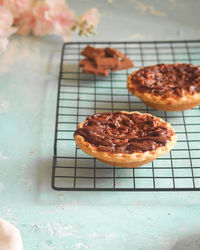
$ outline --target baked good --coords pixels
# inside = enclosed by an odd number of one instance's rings
[[[200,104],[200,66],[196,66],[191,64],[183,64],[176,63],[172,64],[161,64],[150,66],[144,67],[128,76],[127,83],[127,87],[129,91],[134,95],[138,97],[147,105],[158,110],[169,111],[178,111],[190,109]]]
[[[134,168],[152,161],[158,157],[167,153],[173,148],[176,142],[176,135],[170,124],[159,118],[146,113],[144,114],[137,112],[131,112],[119,111],[121,112],[105,113],[98,113],[88,117],[85,121],[79,124],[77,129],[74,134],[74,137],[77,144],[84,152],[95,157],[101,161],[111,165]]]

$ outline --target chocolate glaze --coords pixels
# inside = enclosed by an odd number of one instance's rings
[[[152,93],[155,95],[160,95],[163,97],[171,97],[169,96],[178,97],[182,97],[187,93],[192,94],[200,92],[200,66],[196,66],[191,64],[159,64],[152,66],[144,67],[132,75],[132,80],[133,84],[137,86],[137,90],[141,92],[147,92]]]
[[[157,117],[151,116],[147,114],[141,114],[133,113],[133,114],[118,112],[112,113],[105,113],[95,114],[88,117],[82,128],[77,129],[73,135],[79,135],[83,137],[87,141],[101,151],[116,153],[125,153],[130,154],[136,152],[141,152],[150,151],[155,149],[166,144],[174,133],[171,129],[165,127],[165,123],[160,121]]]

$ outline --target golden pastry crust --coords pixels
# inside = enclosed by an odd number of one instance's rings
[[[101,161],[106,163],[110,165],[132,168],[146,164],[167,153],[173,148],[176,143],[177,139],[176,135],[173,129],[169,123],[163,121],[161,118],[155,117],[160,120],[159,121],[163,123],[164,122],[164,126],[172,131],[172,136],[171,136],[169,141],[163,146],[158,147],[154,150],[143,152],[135,152],[130,154],[128,153],[116,153],[101,151],[90,143],[84,139],[84,137],[77,134],[76,133],[74,137],[77,144],[81,150],[90,155],[93,156]],[[135,114],[153,116],[149,114],[142,114],[138,112],[132,112],[120,111],[120,113],[129,114]],[[78,129],[83,128],[84,124],[88,122],[88,119],[78,125]]]
[[[131,93],[141,99],[146,105],[156,109],[158,110],[169,111],[180,111],[190,109],[196,106],[200,105],[200,93],[198,92],[191,94],[190,93],[186,91],[183,96],[174,96],[164,97],[160,95],[156,95],[151,92],[144,92],[146,91],[141,92],[138,88],[137,84],[134,84],[133,80],[132,79],[133,75],[137,73],[139,71],[134,72],[128,76],[127,81],[127,87],[130,93]],[[179,64],[175,64],[173,65],[177,65]]]

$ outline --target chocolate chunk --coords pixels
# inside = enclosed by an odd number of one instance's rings
[[[94,61],[93,61],[89,59],[82,59],[79,63],[80,68],[81,67],[84,67],[86,65],[91,65],[95,66],[95,65]]]
[[[107,55],[113,57],[122,58],[122,59],[126,58],[126,55],[119,51],[119,50],[111,48],[112,47],[108,47],[104,49],[106,50],[105,51]]]
[[[96,68],[96,67],[92,65],[86,64],[85,66],[84,64],[83,71],[85,73],[91,73],[95,75],[99,75],[106,76],[109,74],[109,70],[108,69]]]
[[[88,45],[81,53],[81,55],[83,55],[90,59],[95,60],[95,58],[101,57],[105,55],[104,49],[98,48],[100,49],[92,47]]]
[[[126,58],[126,55],[115,49],[108,47],[105,49],[99,48],[95,48],[89,45],[80,53],[83,55],[87,57],[87,58],[83,59],[79,62],[79,66],[83,68],[83,72],[86,73],[91,73],[96,75],[100,75],[107,76],[109,73],[109,69],[113,69],[113,71],[121,70],[133,67],[133,63],[130,59]],[[122,59],[120,62],[120,58]]]
[[[126,69],[134,67],[134,63],[132,62],[133,61],[127,58],[126,58],[122,60],[121,60],[118,66],[112,69],[113,71],[117,71]]]
[[[118,66],[120,62],[119,61],[117,58],[115,58],[101,57],[103,58],[99,58],[95,59],[96,66],[99,68],[108,69],[112,69]]]

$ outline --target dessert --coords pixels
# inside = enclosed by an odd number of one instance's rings
[[[82,73],[90,73],[96,75],[101,75],[106,76],[108,75],[110,70],[116,71],[130,68],[134,66],[133,62],[128,58],[127,59],[126,55],[119,51],[119,50],[108,47],[104,49],[102,48],[95,48],[91,46],[88,45],[81,53],[81,55],[83,55],[87,58],[81,59],[78,66],[83,67]]]
[[[134,95],[141,99],[146,105],[158,110],[169,111],[178,111],[190,109],[200,104],[200,66],[196,66],[191,64],[181,64],[176,63],[172,64],[161,64],[150,66],[144,67],[128,76],[127,83],[127,87],[129,91]]]
[[[74,134],[74,137],[77,144],[84,152],[95,157],[101,161],[111,165],[126,167],[131,167],[131,168],[151,162],[158,157],[167,153],[173,148],[176,142],[176,135],[170,124],[159,118],[146,113],[144,114],[137,112],[131,112],[119,111],[121,112],[105,113],[98,113],[88,117],[85,121],[79,124],[77,129]]]

